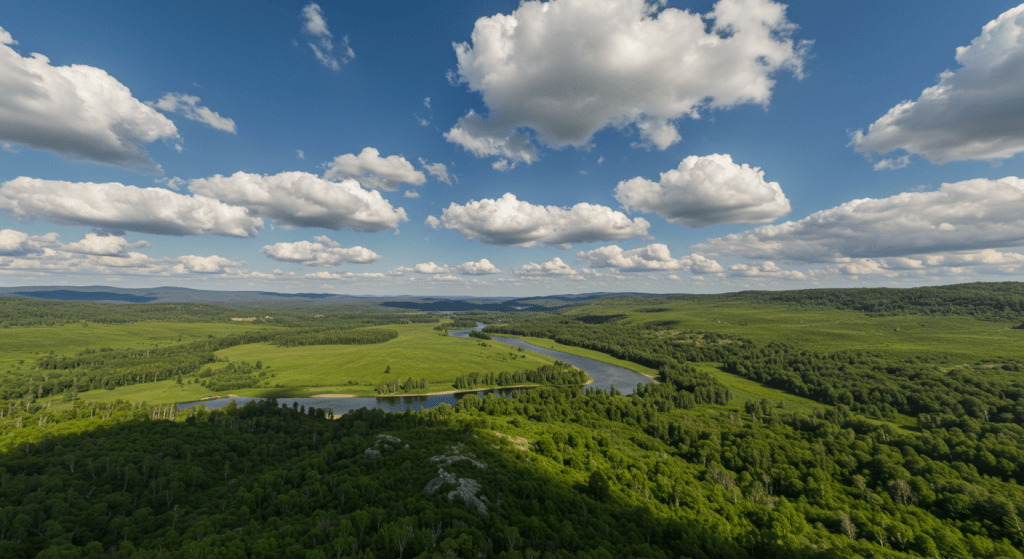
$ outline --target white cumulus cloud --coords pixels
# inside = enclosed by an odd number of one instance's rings
[[[382,159],[378,150],[371,147],[365,147],[358,155],[348,154],[337,156],[332,162],[328,163],[324,178],[333,180],[356,179],[365,187],[390,191],[395,191],[400,183],[406,183],[414,185],[420,185],[427,181],[422,171],[416,171],[412,164],[403,157],[394,154]]]
[[[663,244],[652,244],[645,247],[628,250],[623,250],[620,246],[612,245],[577,254],[577,259],[587,261],[593,268],[615,268],[623,272],[638,272],[672,270],[678,270],[695,273],[716,273],[724,271],[722,266],[717,262],[697,254],[688,255],[681,258],[673,258],[668,247]]]
[[[741,264],[737,264],[729,267],[728,272],[730,276],[736,277],[762,279],[773,279],[802,280],[808,278],[805,274],[796,270],[785,270],[781,268],[772,261],[763,261],[755,265]]]
[[[902,149],[909,154],[918,154],[933,163],[967,160],[991,160],[1008,158],[1024,150],[1024,51],[1024,4],[1009,10],[984,26],[981,34],[967,46],[957,48],[955,57],[960,66],[956,71],[948,70],[940,74],[938,84],[924,89],[918,99],[905,101],[892,108],[869,127],[866,133],[860,130],[854,133],[852,144],[858,152],[884,154]],[[906,164],[907,159],[894,159],[892,164],[876,165],[876,169],[895,168]]]
[[[249,215],[245,208],[226,204],[211,197],[200,195],[188,196],[160,188],[144,188],[116,183],[78,183],[20,177],[0,184],[0,208],[16,219],[42,218],[57,224],[90,226],[102,229],[132,231],[165,235],[215,235],[239,237],[254,237],[263,226],[262,219]]]
[[[546,278],[555,277],[576,280],[583,280],[584,276],[572,268],[558,257],[556,257],[547,262],[539,264],[531,262],[523,266],[513,268],[512,273],[517,276],[523,278]]]
[[[329,29],[321,7],[315,3],[310,3],[303,8],[302,13],[304,21],[303,31],[313,37],[315,41],[307,43],[313,51],[317,59],[326,67],[332,70],[338,71],[341,64],[346,64],[355,58],[355,54],[349,45],[347,36],[343,37],[340,46],[340,54],[335,54],[333,36]]]
[[[699,118],[702,111],[751,104],[768,105],[778,71],[787,69],[800,77],[808,43],[795,43],[792,36],[796,28],[786,17],[785,6],[768,0],[720,0],[711,11],[703,15],[641,0],[555,0],[521,2],[513,12],[477,19],[469,42],[454,44],[458,62],[457,80],[481,94],[489,112],[486,119],[470,110],[445,136],[478,156],[501,156],[509,165],[536,160],[537,151],[526,130],[532,130],[540,143],[554,147],[586,147],[595,133],[606,127],[634,127],[641,137],[641,144],[664,149],[682,139],[672,121],[685,117]]]
[[[943,184],[939,190],[930,192],[907,192],[883,199],[857,199],[827,210],[820,211],[800,220],[765,226],[704,241],[691,247],[696,252],[717,256],[740,256],[760,260],[765,259],[795,262],[840,262],[844,258],[878,258],[1022,246],[1024,239],[1024,178],[1007,177],[999,180],[979,179]]]
[[[487,259],[485,258],[475,262],[472,261],[464,263],[455,267],[455,270],[462,274],[471,275],[484,275],[500,273],[502,271],[499,269]]]
[[[379,254],[360,246],[348,248],[340,248],[337,243],[324,237],[318,237],[316,242],[301,241],[290,243],[280,243],[264,246],[260,251],[274,260],[310,266],[332,266],[344,263],[357,263],[362,264],[374,262],[382,258]],[[328,242],[321,242],[322,238]]]
[[[650,223],[639,217],[631,220],[624,214],[607,207],[585,203],[576,204],[570,208],[536,205],[518,199],[510,192],[498,199],[484,199],[461,205],[453,203],[443,211],[441,219],[431,216],[427,218],[427,224],[435,229],[439,227],[456,230],[467,238],[488,244],[524,247],[532,247],[544,244],[567,248],[574,243],[621,240],[647,235]]]
[[[216,198],[237,206],[243,206],[282,225],[300,227],[320,227],[333,230],[348,228],[360,231],[374,232],[395,227],[401,222],[409,221],[403,208],[396,209],[376,191],[366,191],[356,180],[330,181],[309,173],[295,171],[266,176],[241,172],[225,177],[220,175],[191,181],[189,189],[199,195]]]
[[[725,223],[736,224],[760,223],[772,221],[790,211],[790,204],[778,183],[764,181],[764,173],[760,168],[734,163],[730,155],[713,154],[706,156],[690,156],[684,159],[677,168],[660,174],[660,182],[655,182],[639,177],[620,182],[615,189],[615,197],[625,208],[656,213],[672,223],[696,227]]]
[[[45,247],[50,247],[56,245],[58,236],[55,232],[40,236],[32,236],[20,231],[9,229],[2,229],[0,232],[0,256],[20,256],[42,252]]]
[[[177,273],[196,273],[213,274],[237,272],[244,263],[235,261],[215,255],[205,257],[193,255],[186,255],[178,258],[180,263],[173,267],[173,271]]]
[[[182,93],[172,93],[168,92],[158,102],[147,102],[146,104],[164,112],[180,114],[188,119],[204,123],[216,129],[233,134],[237,133],[235,122],[231,119],[224,117],[204,106],[199,105],[201,98]]]
[[[76,253],[103,256],[121,256],[125,255],[126,250],[132,248],[142,248],[151,246],[147,241],[140,241],[133,243],[129,243],[124,237],[116,235],[102,235],[94,233],[87,233],[82,240],[62,245],[59,250]]]
[[[24,58],[9,46],[16,43],[9,33],[0,28],[0,96],[0,141],[57,153],[71,160],[81,160],[127,168],[157,171],[160,167],[152,161],[142,146],[160,139],[169,140],[179,138],[175,125],[163,115],[135,98],[127,87],[101,69],[85,65],[52,66],[46,56],[36,53]]]

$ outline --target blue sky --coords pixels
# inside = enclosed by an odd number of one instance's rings
[[[701,292],[841,286],[906,286],[1020,279],[1024,254],[1024,7],[1011,2],[835,2],[575,0],[380,4],[341,2],[122,3],[7,0],[0,13],[0,284],[155,286],[364,294],[526,295],[602,291]]]

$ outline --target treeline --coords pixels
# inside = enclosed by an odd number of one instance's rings
[[[283,347],[292,347],[314,345],[358,345],[383,343],[398,337],[398,332],[390,329],[363,329],[359,330],[342,330],[294,332],[280,333],[272,337],[271,343]]]
[[[421,391],[425,391],[429,389],[429,381],[425,378],[415,380],[411,377],[403,381],[397,378],[386,381],[380,381],[376,389],[377,394],[384,395],[403,393],[409,393],[415,390]]]
[[[896,412],[915,417],[922,414],[954,418],[970,417],[995,422],[1024,424],[1024,380],[1017,375],[995,373],[999,371],[1018,372],[1024,368],[1021,363],[1009,359],[997,364],[956,365],[926,356],[904,359],[859,351],[843,351],[827,354],[804,350],[773,341],[763,347],[738,347],[733,355],[722,361],[724,370],[760,383],[827,404],[848,406],[851,410],[871,416],[892,418]]]
[[[481,373],[474,372],[457,377],[452,386],[458,390],[473,389],[478,387],[509,386],[524,384],[538,384],[568,386],[576,386],[585,384],[591,380],[583,371],[562,362],[557,361],[553,364],[543,365],[533,370],[521,371],[509,371]]]
[[[218,392],[249,388],[257,385],[266,376],[266,372],[262,370],[262,362],[258,361],[254,366],[245,361],[230,362],[225,366],[215,370],[210,367],[206,368],[197,375],[197,382],[214,392]],[[183,378],[178,376],[177,382],[182,384]]]
[[[19,297],[0,297],[0,328],[18,326],[50,326],[77,323],[85,321],[101,324],[124,324],[146,321],[165,321],[190,323],[203,322],[222,322],[238,316],[238,310],[208,304],[188,303],[166,303],[132,304],[45,300]]]
[[[237,322],[240,328],[254,324],[262,324],[289,327],[343,327],[347,328],[412,323],[430,323],[439,321],[440,313],[408,313],[385,310],[379,306],[356,311],[320,306],[305,308],[230,307],[199,303],[111,303],[76,301],[43,300],[32,298],[1,296],[0,301],[0,328],[20,326],[56,326],[88,322],[100,324],[126,324],[151,321],[161,321],[185,323],[218,322],[231,322],[232,318],[255,318],[251,321]]]
[[[720,295],[698,296],[671,296],[669,300],[689,299],[693,298],[749,301],[754,304],[763,303],[780,303],[802,308],[829,308],[860,311],[871,314],[890,315],[915,314],[937,316],[957,315],[1016,320],[1024,317],[1024,284],[1018,282],[978,283],[910,288],[836,288],[782,291],[750,291]]]

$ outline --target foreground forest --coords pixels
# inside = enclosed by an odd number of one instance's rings
[[[1024,285],[973,284],[916,290],[838,290],[693,296],[603,298],[542,313],[458,316],[456,324],[448,316],[347,309],[280,309],[246,312],[265,319],[231,324],[238,311],[214,306],[113,305],[47,302],[53,314],[32,300],[0,299],[10,331],[65,327],[68,351],[0,350],[4,372],[0,425],[0,556],[5,557],[599,557],[1024,557],[1024,329]],[[286,363],[217,362],[219,350],[255,343],[310,352],[343,344],[385,349],[418,322],[437,331],[478,320],[489,323],[488,333],[536,338],[634,363],[640,369],[658,371],[658,381],[627,396],[571,387],[540,387],[501,397],[464,396],[457,405],[393,414],[367,409],[335,417],[326,410],[279,406],[275,400],[211,410],[115,398],[126,390],[175,384],[175,374],[199,379],[209,364],[257,379],[268,369],[284,378]],[[78,332],[99,326],[104,320],[143,332],[154,323],[173,334],[141,350],[138,337],[91,348]],[[489,352],[498,342],[464,339],[476,351]]]

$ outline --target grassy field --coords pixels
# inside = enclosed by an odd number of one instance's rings
[[[0,329],[0,372],[32,364],[38,356],[52,351],[58,354],[71,355],[88,348],[143,348],[182,343],[210,336],[221,336],[269,327],[244,323],[201,323],[144,322],[129,324],[73,324],[58,326],[21,327]]]
[[[119,387],[113,390],[91,390],[79,394],[79,399],[104,403],[113,402],[117,400],[124,400],[132,402],[143,402],[154,405],[194,401],[218,395],[227,396],[227,393],[217,394],[198,384],[185,384],[179,385],[170,380],[139,384]],[[59,396],[54,396],[52,406],[59,408],[68,404]]]
[[[955,362],[974,362],[1004,358],[1024,360],[1024,330],[1013,330],[1021,321],[986,321],[964,316],[933,317],[912,315],[898,316],[871,316],[855,311],[798,309],[782,305],[751,305],[740,302],[705,302],[659,301],[639,307],[665,309],[659,312],[637,312],[637,306],[608,303],[601,303],[566,314],[626,314],[628,321],[640,323],[660,323],[666,331],[709,331],[749,339],[757,343],[779,341],[798,347],[827,353],[842,350],[860,350],[886,353],[901,357],[911,357],[924,354],[943,355]]]
[[[455,378],[473,372],[483,373],[535,369],[542,365],[553,363],[553,359],[530,352],[520,352],[498,342],[485,342],[472,338],[455,338],[433,329],[433,323],[386,326],[400,333],[398,338],[381,344],[311,346],[287,348],[264,344],[251,344],[229,348],[218,352],[218,356],[234,361],[243,360],[253,363],[258,359],[276,375],[265,383],[271,385],[235,391],[238,395],[255,396],[272,395],[283,396],[307,396],[315,394],[349,394],[361,396],[374,396],[379,382],[383,381],[427,378],[430,384],[427,392],[450,391]],[[280,383],[286,390],[272,389]],[[391,373],[383,374],[389,366]]]

